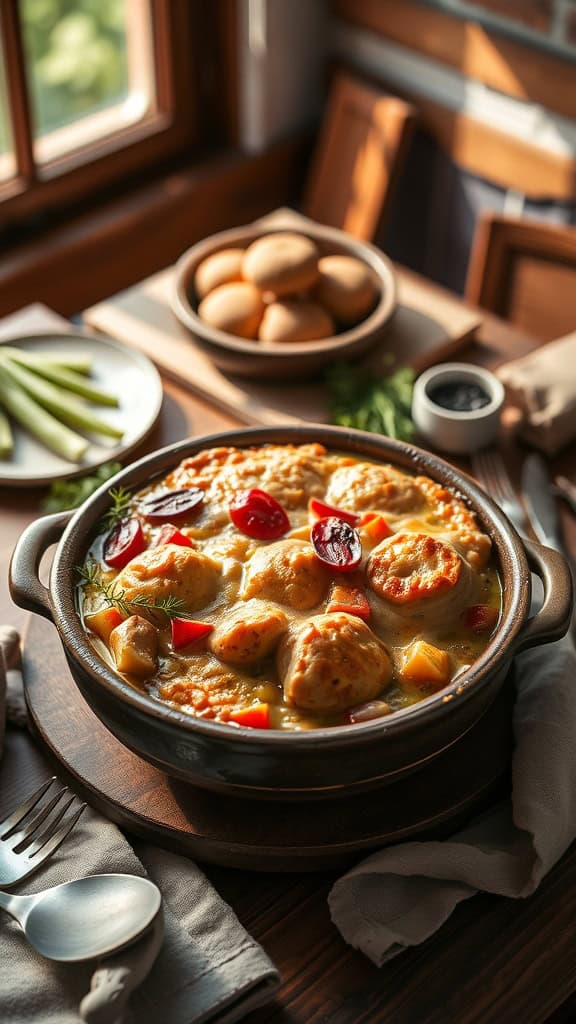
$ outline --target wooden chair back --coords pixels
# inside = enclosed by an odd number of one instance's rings
[[[312,161],[305,189],[302,212],[321,223],[340,228],[363,240],[372,240],[383,223],[390,207],[416,121],[416,109],[408,103],[358,79],[347,72],[339,72],[334,77],[318,142]]]
[[[527,332],[546,341],[559,337],[576,329],[576,228],[548,224],[533,220],[512,218],[491,214],[482,214],[478,222],[467,276],[466,299],[510,321]]]

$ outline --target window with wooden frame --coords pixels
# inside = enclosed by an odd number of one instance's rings
[[[230,20],[234,5],[207,4],[201,0],[0,0],[0,225],[10,225],[47,212],[67,208],[178,156],[205,149],[208,141],[215,142],[226,113],[222,111],[223,84],[213,71],[226,65],[222,48],[229,44]]]

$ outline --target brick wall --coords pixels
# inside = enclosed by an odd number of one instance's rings
[[[535,43],[548,44],[572,56],[576,56],[576,0],[428,0],[429,4],[463,17],[475,18],[514,35],[518,35]]]

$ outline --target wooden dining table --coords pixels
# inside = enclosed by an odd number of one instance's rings
[[[301,874],[253,872],[205,864],[206,874],[252,936],[261,943],[279,969],[282,981],[276,1000],[245,1018],[253,1024],[329,1024],[353,1024],[382,1021],[388,1024],[542,1024],[576,1021],[576,846],[572,846],[529,899],[515,900],[481,894],[463,902],[434,936],[379,968],[346,944],[329,917],[327,895],[339,872],[322,870]],[[188,436],[199,436],[239,426],[237,419],[179,385],[164,379],[164,400],[159,422],[135,455],[142,454]],[[24,527],[39,515],[46,490],[0,486],[0,622],[18,627],[26,644],[27,613],[11,604],[6,578],[11,551]],[[0,816],[52,771],[40,747],[28,732],[8,726],[4,755],[0,765]],[[490,367],[533,350],[540,343],[487,313],[474,337],[461,352],[459,357]],[[510,429],[503,430],[502,447],[513,478],[518,481],[521,452]],[[567,450],[550,465],[576,482],[576,464]],[[576,527],[567,509],[561,511],[566,544],[576,557]],[[435,300],[441,292],[433,283],[419,282]],[[469,470],[466,460],[459,460],[460,467]]]

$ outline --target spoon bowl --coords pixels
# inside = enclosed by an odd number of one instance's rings
[[[32,946],[45,957],[58,961],[73,962],[102,957],[134,942],[152,923],[161,908],[161,896],[157,887],[146,878],[124,874],[99,874],[58,885],[31,896],[16,896],[0,892],[0,905],[19,922]]]

